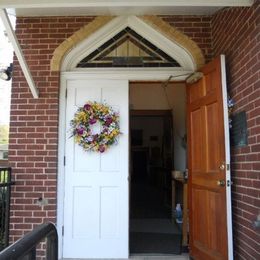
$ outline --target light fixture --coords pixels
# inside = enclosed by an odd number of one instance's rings
[[[201,72],[195,72],[189,76],[186,80],[186,83],[191,84],[192,84],[198,81],[203,77],[203,73]]]
[[[9,81],[11,79],[12,75],[12,73],[13,67],[12,62],[9,67],[0,69],[0,79],[7,81]]]

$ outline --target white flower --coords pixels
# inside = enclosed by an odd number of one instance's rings
[[[85,139],[89,142],[92,142],[93,140],[93,136],[89,136]]]

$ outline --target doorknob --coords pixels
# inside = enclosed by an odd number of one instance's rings
[[[224,170],[225,168],[225,163],[223,162],[219,167],[220,170]]]
[[[225,180],[218,180],[217,183],[217,185],[222,187],[225,186],[225,182],[226,184]]]

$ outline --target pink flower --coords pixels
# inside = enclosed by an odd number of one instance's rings
[[[105,146],[104,145],[100,145],[99,149],[99,153],[100,151],[101,153],[105,152]]]

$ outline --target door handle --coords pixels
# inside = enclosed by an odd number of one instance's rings
[[[226,184],[225,180],[218,180],[217,183],[217,185],[222,187],[225,186],[225,182]]]
[[[223,162],[219,167],[220,170],[225,170],[225,163]]]

